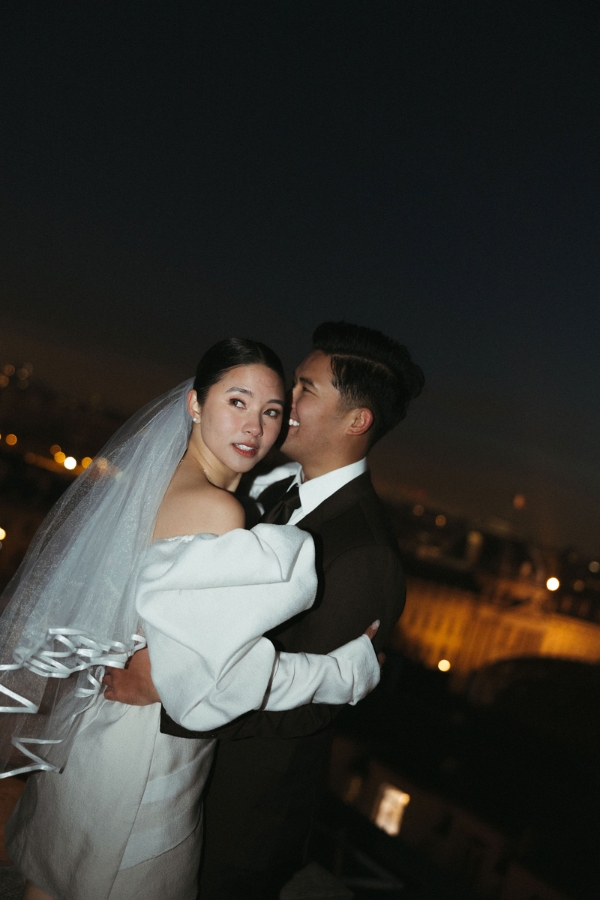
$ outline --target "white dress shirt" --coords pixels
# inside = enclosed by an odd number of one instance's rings
[[[356,462],[334,470],[308,481],[304,481],[302,468],[299,463],[291,462],[278,467],[266,474],[257,476],[250,491],[250,495],[255,499],[270,485],[293,475],[295,479],[290,483],[290,488],[298,484],[301,506],[294,511],[288,523],[290,525],[296,524],[342,487],[360,475],[367,471],[367,460],[364,458]]]

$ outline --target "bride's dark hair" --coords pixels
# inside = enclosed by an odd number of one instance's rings
[[[208,349],[198,364],[193,387],[197,394],[198,402],[203,405],[210,388],[219,381],[229,369],[239,366],[244,366],[256,364],[263,365],[275,372],[285,385],[285,377],[282,364],[277,354],[266,345],[250,339],[233,337],[218,342]]]

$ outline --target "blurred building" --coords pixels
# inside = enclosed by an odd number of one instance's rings
[[[600,564],[573,551],[558,552],[542,548],[512,536],[494,534],[470,527],[469,523],[419,506],[393,507],[391,511],[407,575],[407,605],[394,636],[394,646],[429,667],[451,672],[458,687],[471,672],[496,660],[532,656],[557,657],[597,663],[600,659]]]

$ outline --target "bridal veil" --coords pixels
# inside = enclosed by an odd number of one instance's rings
[[[0,603],[4,608],[0,623],[0,777],[37,769],[61,770],[83,713],[99,693],[104,664],[123,668],[129,656],[144,643],[134,603],[133,590],[143,550],[150,544],[158,508],[172,476],[187,447],[191,426],[185,400],[193,381],[186,382],[150,403],[125,423],[55,505],[36,534],[22,564],[2,596]]]

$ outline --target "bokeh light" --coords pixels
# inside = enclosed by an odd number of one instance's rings
[[[576,592],[580,592],[584,590],[585,588],[585,581],[579,579],[574,582],[573,587]]]
[[[435,521],[436,526],[440,527],[444,527],[446,524],[447,520],[445,516],[441,514],[436,516]]]
[[[7,533],[5,529],[1,527],[0,528],[0,541],[4,541],[7,535]]]
[[[522,494],[516,494],[513,498],[513,507],[518,510],[524,509],[526,505],[526,497]]]
[[[92,462],[93,461],[91,457],[86,456],[82,459],[81,464],[82,468],[87,469]]]
[[[10,364],[8,364],[3,367],[2,371],[5,376],[9,376],[9,377],[13,375],[15,371],[15,367]]]
[[[65,462],[66,458],[66,454],[60,450],[54,454],[54,459],[57,464],[62,464]]]
[[[414,506],[412,511],[414,515],[419,517],[423,515],[424,511],[424,507],[420,504],[418,504]]]
[[[75,469],[77,465],[77,462],[75,458],[71,456],[65,458],[63,464],[66,469],[71,470]]]
[[[53,444],[50,448],[50,452],[53,456],[57,453],[61,452],[61,446],[57,444]]]
[[[9,378],[3,374],[1,375],[0,376],[0,387],[6,387],[9,383]]]
[[[549,591],[556,591],[560,586],[560,582],[558,578],[553,576],[549,578],[546,583],[546,586]]]
[[[588,567],[590,572],[594,573],[595,574],[599,572],[600,572],[600,562],[596,561],[591,561]]]
[[[6,442],[9,446],[13,446],[17,444],[17,440],[18,440],[15,434],[11,433],[6,436]]]
[[[449,671],[451,667],[451,663],[447,660],[445,659],[441,659],[438,663],[438,668],[440,671],[445,672]]]

